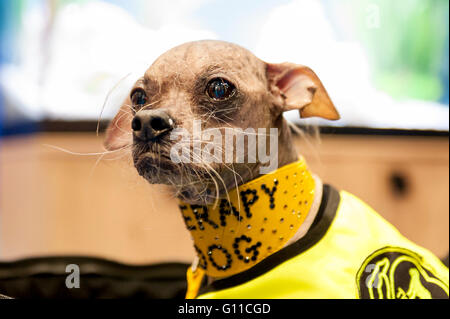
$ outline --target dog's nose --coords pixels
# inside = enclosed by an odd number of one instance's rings
[[[137,113],[134,117],[131,124],[132,124],[133,134],[135,138],[145,141],[147,141],[155,139],[161,135],[173,129],[174,122],[170,116],[163,110],[158,109],[156,110],[142,110]]]

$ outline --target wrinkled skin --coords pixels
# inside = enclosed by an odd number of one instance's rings
[[[194,204],[207,204],[224,195],[226,191],[257,177],[261,163],[228,163],[174,163],[170,158],[170,148],[178,141],[170,139],[170,134],[166,134],[156,142],[143,142],[135,138],[131,140],[131,120],[136,113],[144,109],[161,109],[166,111],[173,120],[176,127],[192,132],[193,120],[201,120],[203,130],[211,128],[219,128],[223,132],[223,128],[266,128],[268,133],[270,128],[278,128],[278,167],[297,160],[292,141],[290,130],[282,115],[283,111],[296,108],[300,110],[314,101],[314,93],[322,88],[299,87],[299,83],[307,83],[296,75],[286,75],[288,71],[300,66],[289,64],[269,65],[256,57],[246,49],[230,43],[218,41],[198,41],[181,45],[166,52],[156,60],[136,83],[133,89],[142,88],[149,98],[146,105],[139,109],[127,99],[108,130],[105,144],[108,149],[117,149],[132,143],[132,155],[134,164],[139,174],[152,184],[166,184],[171,186],[177,196],[187,202]],[[235,86],[234,94],[224,101],[215,101],[206,92],[207,83],[213,78],[224,78]],[[313,111],[311,116],[322,116]],[[294,106],[288,104],[290,98]]]

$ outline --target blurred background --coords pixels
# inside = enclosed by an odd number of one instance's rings
[[[322,80],[342,117],[340,121],[299,120],[297,112],[286,114],[289,119],[300,125],[319,125],[322,132],[321,141],[312,143],[298,140],[299,147],[313,168],[325,181],[354,193],[367,202],[411,239],[428,248],[443,259],[448,254],[449,234],[449,143],[449,0],[286,0],[238,1],[198,0],[184,1],[104,0],[2,0],[0,4],[0,236],[0,260],[11,260],[33,256],[74,254],[86,256],[96,256],[133,264],[141,264],[168,261],[190,262],[194,252],[174,202],[162,187],[148,185],[139,179],[124,155],[109,159],[102,156],[102,132],[108,119],[112,118],[132,84],[159,55],[177,44],[198,39],[218,39],[239,43],[267,62],[293,62],[310,66]],[[97,122],[100,123],[100,136],[96,135]]]
[[[448,67],[449,33],[447,0],[410,0],[393,2],[386,0],[328,0],[236,1],[192,0],[157,1],[27,0],[1,1],[1,73],[0,84],[3,100],[3,133],[7,134],[16,132],[24,122],[48,120],[98,120],[107,93],[116,85],[115,95],[125,91],[161,53],[180,43],[201,39],[219,39],[237,43],[249,49],[259,57],[269,62],[290,61],[310,66],[319,75],[343,116],[340,122],[318,124],[356,127],[448,130],[448,104],[449,98]],[[117,109],[112,101],[106,105],[102,117],[110,118]]]

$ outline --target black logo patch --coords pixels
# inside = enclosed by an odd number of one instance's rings
[[[367,258],[359,270],[357,276],[357,282],[359,293],[359,297],[363,299],[412,299],[449,298],[449,289],[448,284],[443,281],[428,267],[423,262],[423,258],[411,251],[406,249],[393,247],[386,247],[376,251]]]

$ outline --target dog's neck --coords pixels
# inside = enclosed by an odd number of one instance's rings
[[[305,234],[311,225],[318,207],[317,201],[321,198],[320,180],[314,177],[308,169],[304,160],[301,159],[282,167],[270,174],[263,175],[228,192],[226,197],[220,199],[216,205],[201,206],[181,203],[180,207],[187,227],[191,233],[199,259],[198,267],[203,268],[208,276],[215,278],[221,278],[233,275],[248,269]]]

